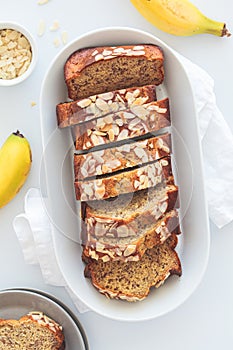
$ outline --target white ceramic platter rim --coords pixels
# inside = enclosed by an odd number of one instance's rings
[[[58,263],[65,279],[74,294],[90,309],[104,316],[123,321],[141,321],[155,318],[165,314],[176,308],[190,297],[201,281],[208,263],[210,238],[203,175],[203,164],[196,112],[190,83],[184,68],[172,49],[151,34],[133,28],[112,27],[101,29],[87,33],[74,40],[57,55],[51,64],[43,81],[41,93],[41,119],[42,139],[45,161],[45,167],[47,167],[46,182],[49,206],[45,205],[53,224],[53,236]],[[81,260],[77,256],[77,266],[69,265],[68,260],[75,250],[75,243],[63,235],[56,224],[56,220],[59,220],[58,215],[54,216],[53,207],[54,190],[50,177],[50,168],[52,159],[46,159],[48,151],[48,143],[54,132],[56,145],[60,147],[60,140],[65,143],[66,132],[57,129],[54,111],[49,110],[50,105],[49,98],[59,103],[61,98],[65,98],[63,91],[57,99],[48,90],[50,79],[55,74],[62,74],[63,67],[65,60],[76,49],[87,46],[126,44],[127,42],[136,44],[150,42],[161,46],[165,54],[165,78],[167,82],[173,79],[172,75],[176,76],[176,71],[172,72],[173,68],[179,71],[178,86],[168,87],[172,116],[174,118],[173,129],[179,137],[175,138],[174,145],[174,151],[180,173],[178,177],[181,194],[185,203],[185,213],[182,223],[184,242],[184,251],[181,246],[181,252],[183,263],[183,274],[179,281],[173,277],[144,301],[128,305],[120,301],[108,300],[102,296],[90,285],[90,281],[79,276],[79,284],[75,281],[72,269],[76,269]],[[182,163],[186,154],[179,145],[179,138],[184,141],[190,158],[192,162],[190,172],[188,176]],[[191,200],[185,199],[185,193],[189,185],[193,186]],[[177,88],[182,88],[181,83],[185,84],[183,88],[185,92],[183,98],[179,100],[179,96],[175,90]],[[198,167],[198,176],[194,176],[191,182],[190,178]],[[71,247],[70,255],[63,247]],[[173,301],[169,302],[169,296],[166,295],[168,290]],[[193,251],[190,250],[189,244],[193,244]],[[194,253],[194,261],[191,260],[191,253]],[[164,299],[164,304],[157,302]],[[61,177],[58,182],[60,185]],[[66,253],[66,259],[63,258]]]

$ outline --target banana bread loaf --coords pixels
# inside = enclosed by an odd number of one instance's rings
[[[177,235],[171,235],[164,243],[147,250],[143,256],[139,261],[131,261],[127,262],[121,261],[112,261],[104,262],[101,260],[98,261],[89,259],[84,272],[85,277],[90,278],[93,285],[98,291],[108,297],[130,301],[140,301],[146,298],[153,286],[157,288],[161,286],[170,275],[175,274],[181,277],[182,271],[180,260],[175,250],[177,243]]]
[[[126,110],[95,119],[89,122],[74,126],[72,130],[76,150],[86,150],[97,146],[104,145],[115,142],[120,142],[150,133],[161,129],[170,126],[170,119],[169,102],[168,97],[164,99],[156,102],[152,102],[144,105],[134,106]]]
[[[44,350],[64,350],[65,348],[64,333],[63,335],[62,327],[53,320],[41,312],[35,311],[21,317],[19,320],[10,319],[6,320],[0,319],[0,350],[9,350],[18,349],[33,350],[37,349]]]
[[[76,196],[77,200],[85,201],[94,200],[105,199],[117,196],[121,194],[127,193],[131,193],[139,190],[148,188],[153,187],[171,177],[172,175],[171,161],[170,157],[166,157],[159,160],[141,167],[134,169],[118,173],[118,172],[105,176],[106,175],[101,175],[97,178],[90,179],[85,181],[76,180],[74,184]]]
[[[156,100],[156,92],[155,85],[147,85],[149,86],[138,87],[123,89],[115,91],[111,91],[106,93],[91,96],[84,99],[69,102],[61,103],[56,106],[57,122],[59,127],[62,128],[70,126],[84,122],[115,112],[126,109],[132,105],[140,105],[151,102]]]
[[[168,133],[155,137],[151,137],[153,138],[133,142],[117,147],[103,149],[98,151],[92,152],[85,154],[74,154],[74,169],[75,179],[82,180],[89,177],[110,173],[120,170],[133,167],[157,160],[163,157],[170,155],[171,151],[171,135]]]
[[[155,45],[146,45],[109,46],[86,48],[78,50],[72,54],[66,61],[64,69],[64,76],[68,91],[69,98],[74,100],[88,97],[97,94],[136,86],[153,85],[158,85],[162,83],[164,78],[164,56],[161,48]]]

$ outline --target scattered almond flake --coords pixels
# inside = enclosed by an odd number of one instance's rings
[[[32,107],[36,106],[36,102],[34,101],[31,102],[31,107]]]
[[[53,42],[55,47],[58,48],[60,46],[60,42],[59,38],[55,38]]]
[[[68,42],[68,32],[67,31],[63,31],[61,34],[62,42],[64,45]]]
[[[37,36],[43,36],[45,32],[46,26],[45,22],[44,20],[40,20],[39,22],[37,34],[39,35]]]
[[[98,54],[98,50],[94,50],[92,54],[92,56],[94,56]]]
[[[43,5],[48,3],[50,1],[48,0],[40,0],[36,3],[39,5]]]
[[[60,25],[58,21],[56,20],[54,20],[54,21],[51,27],[50,26],[50,31],[57,31],[60,27]]]

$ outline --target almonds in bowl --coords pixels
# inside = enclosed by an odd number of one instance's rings
[[[34,39],[26,29],[20,25],[16,23],[10,22],[0,22],[0,85],[5,86],[9,86],[17,84],[23,81],[30,75],[34,68],[36,63],[37,57],[37,48]]]

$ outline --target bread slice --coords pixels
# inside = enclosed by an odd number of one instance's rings
[[[126,140],[145,135],[152,132],[157,131],[163,128],[170,126],[170,117],[169,102],[168,97],[159,101],[149,103],[144,105],[132,106],[126,110],[95,119],[89,122],[74,126],[72,131],[76,150],[87,150],[97,146],[102,146],[111,143],[126,141]]]
[[[141,224],[145,229],[143,221],[148,223],[148,225],[155,222],[167,212],[175,208],[179,208],[178,192],[178,188],[174,183],[172,179],[170,179],[170,184],[162,183],[152,188],[137,191],[132,194],[124,194],[114,199],[85,202],[82,202],[82,217],[85,222],[87,235],[91,235],[97,238],[105,236],[112,238],[119,238],[132,236],[134,240],[138,236]]]
[[[160,159],[166,156],[169,156],[171,152],[171,134],[167,133],[157,137],[128,143],[121,146],[110,148],[84,154],[74,154],[74,174],[76,180],[82,180],[91,177],[110,173],[121,170],[127,169]]]
[[[132,105],[140,105],[151,102],[156,100],[156,89],[155,85],[147,85],[149,86],[136,87],[114,91],[109,92],[91,96],[84,99],[62,103],[59,103],[56,107],[57,121],[59,128],[63,128],[85,122],[117,111],[124,110],[128,107]]]
[[[153,85],[158,85],[162,83],[164,78],[164,56],[161,48],[155,45],[140,45],[114,46],[108,46],[85,48],[75,51],[67,60],[64,69],[64,75],[67,86],[69,98],[74,100],[88,97],[97,94],[136,86]]]
[[[179,258],[175,250],[177,243],[177,235],[172,235],[162,244],[147,250],[141,259],[138,261],[125,262],[121,261],[112,261],[104,262],[100,260],[96,261],[90,259],[86,266],[84,273],[85,277],[90,278],[93,285],[98,291],[108,297],[130,301],[141,301],[147,297],[152,287],[160,287],[170,275],[174,274],[181,276],[182,272],[181,263]]]
[[[86,256],[96,260],[108,261],[112,260],[133,261],[137,261],[141,259],[146,250],[164,242],[172,233],[176,234],[180,234],[179,215],[177,209],[170,210],[172,211],[167,212],[156,221],[154,216],[147,212],[145,215],[139,215],[125,225],[117,224],[120,222],[116,222],[115,228],[112,224],[110,231],[102,230],[101,229],[106,221],[106,225],[110,225],[104,218],[99,226],[101,219],[98,217],[97,226],[93,224],[95,230],[92,230],[90,217],[87,221],[87,225],[85,229],[83,226],[83,254]]]
[[[104,175],[97,178],[90,179],[85,181],[78,180],[74,182],[75,191],[77,200],[86,201],[94,200],[105,199],[117,196],[121,194],[128,193],[132,193],[139,190],[148,188],[153,187],[172,176],[171,160],[170,157],[166,157],[154,162],[138,168],[126,171],[113,173],[111,175],[107,174],[107,176]]]
[[[0,349],[3,350],[23,349],[28,350],[40,349],[41,350],[64,350],[65,348],[64,334],[63,334],[61,326],[42,312],[35,311],[21,317],[19,320],[10,319],[6,320],[0,319]]]

